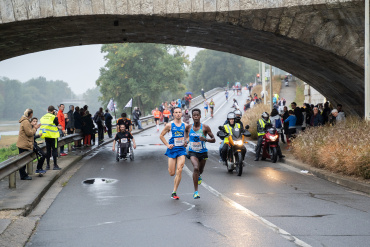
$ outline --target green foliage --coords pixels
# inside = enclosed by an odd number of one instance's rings
[[[255,75],[258,73],[258,62],[250,59],[227,53],[210,50],[200,50],[192,62],[190,70],[190,75],[187,81],[190,89],[194,92],[199,92],[202,88],[207,91],[215,87],[225,87],[228,81],[232,87],[233,83],[239,81],[244,85],[248,82],[254,82]]]
[[[107,53],[105,57],[107,61],[105,67],[100,70],[100,76],[96,83],[100,88],[102,95],[101,99],[106,105],[112,97],[117,103],[117,107],[121,110],[132,97],[133,99],[133,105],[138,106],[142,109],[150,110],[160,103],[161,99],[160,95],[164,92],[173,93],[179,91],[183,92],[186,90],[181,81],[186,77],[185,66],[188,62],[187,58],[182,47],[176,46],[157,44],[148,44],[127,43],[123,44],[111,44],[102,46],[102,52]]]
[[[75,97],[74,95],[66,82],[60,81],[48,81],[43,77],[35,78],[23,83],[16,80],[11,80],[11,79],[2,77],[0,80],[0,118],[4,120],[19,120],[26,108],[30,108],[33,109],[35,117],[40,117],[46,113],[47,107],[50,105],[54,105],[55,107],[66,99]]]
[[[2,162],[8,159],[13,156],[15,156],[19,154],[18,147],[17,149],[16,144],[12,144],[9,148],[1,148],[0,151],[0,162]]]

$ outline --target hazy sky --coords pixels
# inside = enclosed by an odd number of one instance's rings
[[[24,82],[28,81],[30,79],[42,76],[49,80],[61,80],[67,82],[74,93],[79,94],[84,93],[86,90],[95,86],[95,82],[99,76],[99,69],[105,65],[104,55],[100,51],[102,45],[91,45],[87,46],[82,46],[57,49],[34,53],[13,58],[6,60],[0,62],[0,77],[6,77]],[[200,48],[190,47],[186,47],[186,53],[189,54],[190,59],[193,59]]]

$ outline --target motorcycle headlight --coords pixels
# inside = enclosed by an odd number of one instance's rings
[[[278,137],[278,135],[273,135],[275,136],[270,136],[271,141],[276,141]]]
[[[242,140],[237,140],[239,141],[234,141],[234,144],[237,145],[243,145],[243,144]]]

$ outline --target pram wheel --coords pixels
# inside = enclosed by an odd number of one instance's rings
[[[134,159],[134,154],[133,149],[134,148],[130,147],[130,152],[129,156],[131,161],[135,160]]]

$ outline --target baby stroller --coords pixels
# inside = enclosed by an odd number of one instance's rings
[[[133,148],[131,144],[131,142],[127,142],[125,139],[126,142],[124,144],[122,140],[118,140],[116,152],[116,160],[118,163],[120,159],[127,159],[127,155],[129,157],[132,162],[134,159],[134,155]]]

